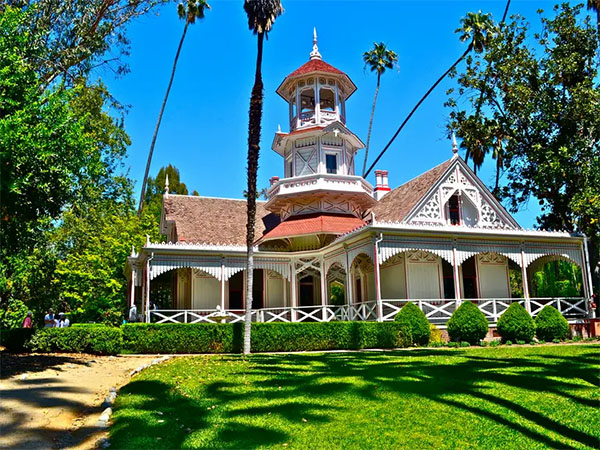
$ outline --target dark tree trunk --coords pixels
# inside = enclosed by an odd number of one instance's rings
[[[251,323],[253,292],[253,248],[255,237],[256,203],[258,159],[259,159],[263,95],[263,85],[261,71],[263,47],[264,33],[257,33],[257,55],[254,86],[253,86],[250,104],[249,117],[247,171],[247,237],[246,241],[247,247],[247,268],[244,337],[243,354],[249,354],[251,350]]]
[[[444,74],[436,81],[419,101],[404,120],[391,139],[368,169],[364,176],[367,177],[377,163],[394,141],[395,139],[412,116],[423,102],[444,78],[463,60],[472,49],[472,44],[470,44],[466,50]]]
[[[369,149],[370,145],[370,141],[375,110],[378,93],[380,87],[380,83],[381,73],[378,72],[377,77],[377,81],[372,108],[372,112],[371,113],[369,126],[367,139],[365,151],[364,164],[363,162],[362,176],[365,177],[365,172],[366,168]]]
[[[170,78],[168,85],[155,128],[148,156],[145,172],[141,189],[138,211],[138,216],[142,215],[141,214],[144,200],[148,177],[155,145],[159,129],[168,98],[173,82],[178,60],[187,31],[189,22],[186,22],[175,57]]]

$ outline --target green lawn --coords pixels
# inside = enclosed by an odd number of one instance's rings
[[[255,355],[245,362],[236,356],[206,356],[178,358],[142,372],[120,391],[111,429],[111,448],[245,448],[266,447],[311,448],[476,448],[481,449],[600,448],[600,390],[598,386],[600,365],[600,345],[553,346],[456,349],[428,349],[408,351],[278,355]]]

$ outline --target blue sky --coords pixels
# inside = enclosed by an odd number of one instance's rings
[[[283,1],[285,12],[277,21],[265,44],[263,67],[265,95],[258,187],[266,187],[272,175],[282,176],[284,162],[270,147],[278,124],[287,132],[288,108],[275,90],[285,76],[307,61],[312,45],[312,28],[317,27],[320,51],[325,61],[346,72],[359,88],[346,105],[348,127],[365,141],[376,78],[374,74],[364,70],[361,53],[370,49],[374,41],[382,41],[399,54],[399,69],[383,76],[375,117],[371,146],[371,161],[393,134],[404,117],[427,89],[455,60],[466,48],[454,32],[466,12],[481,9],[500,20],[505,6],[505,1],[460,2],[456,1],[296,1]],[[151,175],[170,162],[178,168],[190,191],[196,189],[201,195],[240,198],[246,185],[247,130],[249,98],[253,80],[257,41],[248,29],[242,1],[214,0],[205,19],[189,28],[154,152]],[[127,60],[132,72],[117,80],[107,73],[101,74],[113,95],[122,103],[130,107],[124,125],[132,140],[127,165],[138,190],[144,172],[149,145],[184,23],[177,18],[175,4],[159,9],[158,14],[139,19],[130,26],[131,53]],[[449,110],[443,107],[447,89],[456,85],[452,79],[446,79],[416,113],[376,168],[389,170],[390,186],[395,187],[451,157],[451,145],[444,135]],[[537,8],[552,9],[552,2],[512,0],[510,13],[520,13],[537,25]],[[523,227],[532,227],[539,209],[535,200],[514,216]],[[479,175],[486,184],[492,185],[494,175],[491,157]],[[362,161],[363,149],[357,158]]]

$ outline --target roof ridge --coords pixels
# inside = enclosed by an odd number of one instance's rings
[[[183,194],[173,194],[169,193],[167,197],[183,197],[196,198],[207,199],[228,200],[244,202],[247,202],[247,199],[240,199],[224,197],[205,196],[201,195]],[[266,203],[266,201],[264,200],[258,200],[257,198],[257,203]]]

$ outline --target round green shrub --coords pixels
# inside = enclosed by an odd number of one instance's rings
[[[477,344],[486,336],[488,329],[488,322],[484,315],[475,304],[469,301],[465,301],[461,305],[452,315],[447,324],[447,331],[452,341],[465,341]]]
[[[521,341],[530,342],[533,338],[535,334],[535,324],[533,319],[522,305],[514,301],[509,307],[500,317],[497,324],[497,330],[505,343],[507,340],[516,341]]]
[[[395,316],[394,321],[407,324],[411,331],[413,343],[420,346],[426,346],[429,342],[431,332],[430,328],[430,324],[422,310],[418,306],[411,302],[407,302]]]
[[[546,341],[563,340],[567,337],[569,330],[569,326],[567,321],[557,309],[547,304],[539,313],[535,318],[536,332],[538,339]]]

